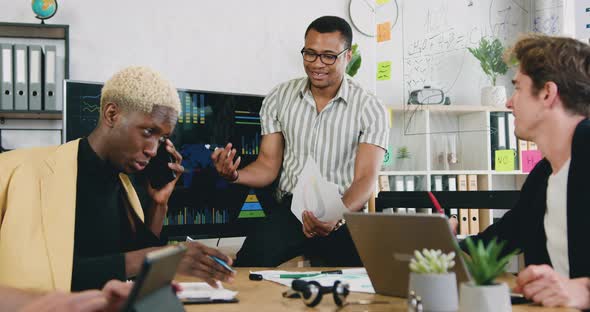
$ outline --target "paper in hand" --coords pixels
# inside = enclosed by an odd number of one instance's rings
[[[320,173],[318,166],[312,158],[309,156],[299,177],[298,182],[293,192],[293,200],[291,205],[291,209],[295,216],[302,222],[302,214],[305,209],[313,213],[315,217],[324,222],[334,221],[342,218],[344,213],[349,211],[342,202],[340,193],[336,184],[327,181]]]

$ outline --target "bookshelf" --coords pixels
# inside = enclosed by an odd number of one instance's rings
[[[2,88],[2,99],[0,99],[0,145],[8,149],[46,145],[52,145],[64,143],[63,126],[63,93],[62,82],[69,77],[69,25],[61,25],[0,22],[0,44],[3,48],[0,68],[3,74],[0,84]],[[17,58],[20,52],[23,58]],[[11,65],[7,66],[9,60]]]
[[[520,190],[528,173],[521,171],[517,160],[513,170],[504,171],[494,170],[492,163],[492,135],[498,135],[496,127],[491,124],[491,118],[498,112],[507,117],[510,111],[504,108],[469,105],[395,105],[387,107],[390,114],[390,135],[388,147],[392,161],[381,168],[380,176],[388,176],[390,191],[398,190],[401,180],[410,176],[414,177],[413,190],[418,191],[425,190],[434,192],[437,177],[442,175],[442,180],[463,175],[476,177],[478,190]],[[494,218],[500,218],[506,210],[482,210],[479,215],[480,231],[493,222]],[[399,150],[405,147],[410,157],[399,159]],[[443,190],[449,190],[448,182],[443,182]],[[514,147],[516,160],[519,156],[518,147]],[[512,148],[506,139],[505,149]],[[512,129],[505,128],[504,131],[509,133]]]

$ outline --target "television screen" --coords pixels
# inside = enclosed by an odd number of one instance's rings
[[[229,183],[218,175],[211,160],[211,154],[216,147],[224,147],[226,143],[231,142],[241,158],[241,168],[255,160],[258,155],[261,140],[259,111],[263,100],[263,96],[184,90],[179,90],[182,111],[171,139],[183,157],[182,164],[186,170],[178,182],[169,202],[169,211],[164,223],[170,232],[188,234],[199,231],[193,227],[186,227],[179,230],[182,225],[232,224],[241,220],[250,220],[263,218],[267,209],[273,205],[272,186],[260,189],[254,189],[239,185]],[[66,141],[88,136],[97,124],[100,106],[101,83],[66,81],[65,112]],[[146,195],[139,185],[138,193],[141,197]]]

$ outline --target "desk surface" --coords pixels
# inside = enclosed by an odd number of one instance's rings
[[[255,271],[269,269],[267,268],[236,268],[238,273],[233,284],[225,284],[224,287],[238,292],[239,303],[224,304],[194,305],[185,305],[186,311],[259,311],[264,312],[269,311],[336,311],[338,307],[335,305],[331,296],[326,296],[316,308],[312,310],[306,307],[301,299],[289,299],[281,297],[283,292],[289,288],[269,281],[249,281],[248,276],[250,270]],[[362,299],[385,300],[390,301],[392,304],[358,305],[349,305],[338,311],[392,311],[407,312],[406,308],[405,299],[380,295],[356,293],[352,293],[347,297],[348,301],[352,301]],[[522,305],[514,305],[513,312],[537,311],[540,312],[561,312],[578,311],[574,309],[554,308],[545,308],[536,306]],[[184,282],[193,281],[196,279],[179,276],[176,281]],[[294,268],[293,271],[317,270],[317,268]]]

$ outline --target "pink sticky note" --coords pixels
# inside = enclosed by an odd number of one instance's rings
[[[527,173],[531,172],[531,171],[535,166],[543,157],[540,150],[526,150],[521,152],[522,162],[522,172]]]

